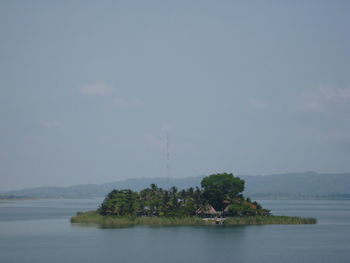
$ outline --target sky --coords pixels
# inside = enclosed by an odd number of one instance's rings
[[[350,1],[70,1],[10,1],[2,0],[0,7],[0,191],[48,185],[64,186],[73,184],[102,183],[140,177],[187,177],[223,172],[257,175],[307,171],[343,173],[350,170]],[[169,133],[169,170],[166,169],[167,163],[166,133]]]

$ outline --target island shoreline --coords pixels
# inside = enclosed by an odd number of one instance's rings
[[[101,215],[96,211],[90,211],[86,212],[78,212],[77,215],[71,218],[71,223],[76,224],[80,224],[87,225],[85,224],[98,225],[104,227],[133,226],[137,225],[154,226],[207,226],[218,225],[227,226],[250,225],[268,225],[277,224],[281,225],[292,224],[296,225],[303,224],[316,224],[317,220],[314,218],[306,218],[290,216],[260,216],[238,217],[208,218],[203,218],[195,216],[191,217],[170,217],[148,216],[121,216],[111,215],[107,216]]]

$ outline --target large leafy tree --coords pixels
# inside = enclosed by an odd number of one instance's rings
[[[114,190],[112,191],[107,195],[99,209],[99,210],[101,214],[110,215],[136,215],[140,208],[140,206],[138,200],[139,198],[138,193],[136,193],[128,189],[125,189],[121,190]]]
[[[230,173],[222,173],[218,174],[213,174],[203,178],[201,182],[201,185],[204,190],[203,192],[203,196],[216,210],[220,211],[224,210],[225,202],[230,203],[236,198],[240,198],[240,193],[244,191],[244,180],[234,176]]]

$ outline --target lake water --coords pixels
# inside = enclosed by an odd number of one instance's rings
[[[116,229],[106,229],[73,225],[69,222],[69,218],[78,211],[86,211],[96,208],[102,199],[90,199],[86,200],[34,200],[0,203],[0,262],[39,262],[118,262],[122,263],[133,262],[196,262],[200,263],[213,262],[269,262],[288,263],[299,262],[350,262],[350,200],[338,200],[296,201],[292,200],[274,201],[260,201],[263,206],[271,210],[275,215],[292,215],[318,218],[318,225],[275,225],[224,227],[220,226],[198,227],[136,227]]]

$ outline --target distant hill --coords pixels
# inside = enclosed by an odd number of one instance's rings
[[[310,171],[311,172],[299,173],[291,173],[262,176],[241,176],[245,181],[246,188],[245,193],[248,196],[259,198],[346,198],[350,198],[350,173],[336,174],[320,174]]]
[[[345,198],[350,199],[350,173],[338,174],[320,174],[313,172],[307,172],[303,173],[293,173],[269,175],[261,176],[237,175],[246,181],[246,186],[245,195],[254,198],[275,198],[279,199],[284,198]],[[123,189],[127,188],[137,191],[148,187],[152,182],[163,188],[170,186],[175,186],[179,189],[191,187],[199,186],[201,179],[205,176],[196,176],[198,177],[179,178],[175,178],[168,180],[165,178],[137,178],[108,183],[97,185],[93,184],[77,185],[66,187],[40,187],[7,192],[0,194],[0,198],[16,198],[21,197],[50,198],[87,198],[104,196],[113,189]]]
[[[44,198],[85,198],[106,196],[105,195],[113,189],[131,189],[135,191],[139,191],[150,186],[150,184],[154,183],[163,188],[175,186],[179,189],[189,188],[188,187],[200,185],[200,182],[203,176],[197,176],[199,177],[177,178],[169,179],[169,181],[165,178],[135,178],[102,184],[90,184],[76,185],[65,187],[54,187],[48,186],[35,188],[31,188],[0,193],[0,198],[23,198],[27,197]]]

